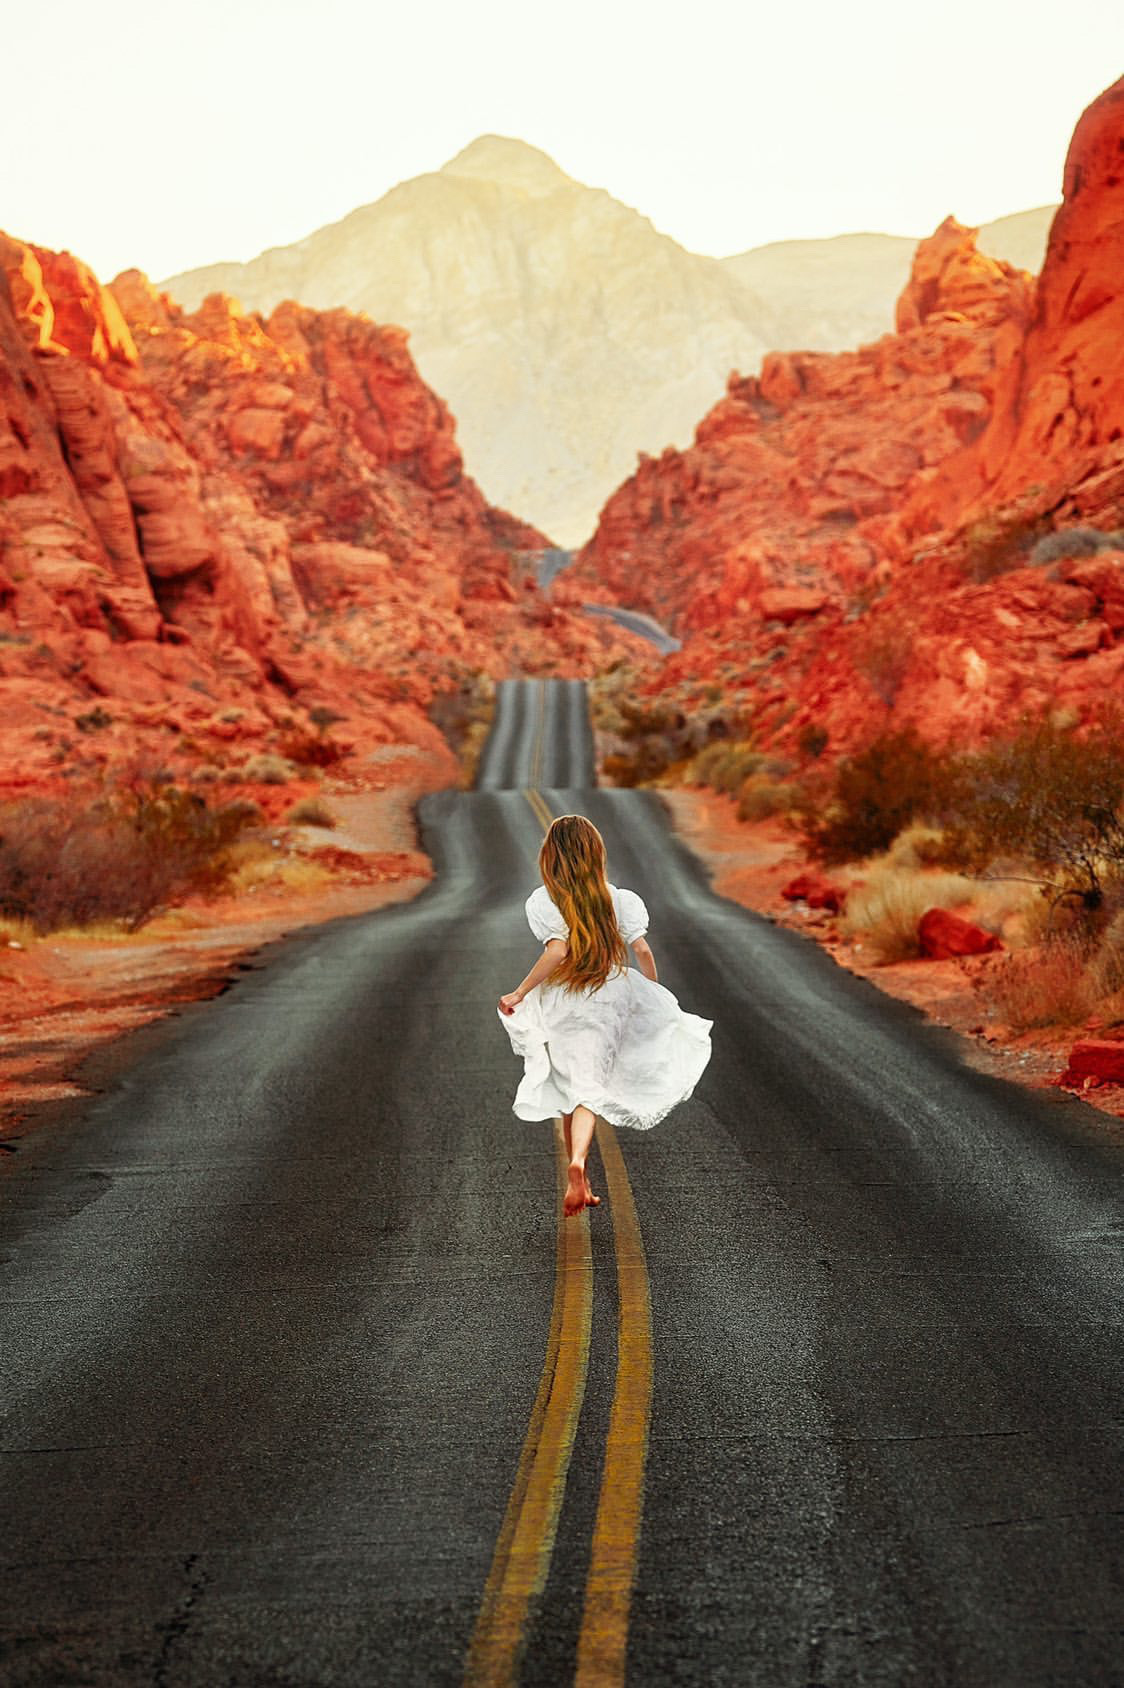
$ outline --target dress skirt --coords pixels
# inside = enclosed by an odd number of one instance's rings
[[[683,1011],[672,992],[632,968],[610,976],[598,990],[569,993],[547,982],[532,989],[509,1017],[497,1010],[516,1053],[524,1059],[524,1072],[513,1103],[514,1113],[527,1121],[548,1119],[582,1104],[613,1125],[643,1130],[653,1127],[678,1103],[687,1099],[710,1059],[712,1021]]]

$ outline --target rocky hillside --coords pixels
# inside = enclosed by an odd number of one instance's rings
[[[604,499],[635,464],[637,451],[688,443],[696,420],[732,368],[750,368],[771,348],[849,346],[886,330],[915,243],[882,236],[852,236],[839,241],[784,243],[721,262],[691,254],[609,194],[575,182],[540,151],[516,141],[486,135],[436,172],[417,177],[339,222],[243,264],[220,264],[175,277],[163,285],[193,308],[218,289],[263,312],[290,298],[323,309],[342,306],[406,326],[422,374],[454,407],[468,465],[491,499],[528,517],[565,546],[587,539]],[[1048,214],[1027,213],[1043,230]]]
[[[949,220],[918,250],[896,311],[896,331],[853,353],[770,355],[755,376],[731,378],[726,396],[700,424],[693,447],[644,462],[611,499],[577,570],[665,620],[687,642],[650,686],[718,679],[765,738],[788,748],[826,742],[842,750],[890,723],[969,740],[1010,722],[1023,710],[1055,704],[1087,714],[1118,691],[1124,672],[1124,556],[1111,537],[1124,526],[1124,184],[1124,79],[1083,114],[1066,159],[1063,195],[1040,278],[980,254],[974,233]],[[1103,537],[1062,538],[1076,527],[1097,529]]]
[[[418,377],[400,332],[348,314],[287,306],[265,321],[216,296],[188,315],[134,272],[106,290],[78,259],[0,238],[0,707],[5,725],[0,783],[8,789],[135,759],[179,774],[218,769],[308,737],[333,716],[339,744],[435,741],[427,713],[435,693],[469,672],[589,672],[637,642],[569,607],[564,583],[547,604],[529,579],[519,553],[543,537],[487,502],[463,468],[448,409]]]

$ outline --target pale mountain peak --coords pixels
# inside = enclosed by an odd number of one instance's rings
[[[492,182],[504,187],[515,188],[533,195],[545,195],[574,183],[546,153],[518,139],[488,134],[478,137],[442,167],[441,174],[465,177]]]

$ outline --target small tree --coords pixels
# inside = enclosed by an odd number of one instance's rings
[[[954,760],[935,750],[910,730],[880,735],[865,748],[839,763],[834,790],[825,807],[817,811],[809,808],[802,817],[801,828],[810,851],[828,863],[861,858],[887,849],[901,830],[914,819],[936,816],[948,807],[956,783],[957,766]]]
[[[1088,910],[1101,907],[1106,880],[1124,872],[1124,744],[1118,724],[1110,722],[1081,738],[1045,719],[1026,723],[1012,740],[972,756],[961,799],[954,848],[966,865],[981,867],[1000,855],[1017,857],[1042,871],[1044,884],[1063,896],[1079,897]]]

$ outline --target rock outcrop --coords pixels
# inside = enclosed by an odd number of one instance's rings
[[[108,290],[76,259],[4,238],[0,248],[0,705],[5,724],[0,782],[7,789],[132,761],[177,773],[220,772],[234,754],[276,749],[332,717],[340,745],[437,741],[426,712],[436,693],[469,672],[589,672],[639,643],[607,622],[583,616],[564,583],[543,599],[523,559],[544,537],[488,503],[464,472],[448,408],[417,376],[402,332],[348,314],[284,306],[267,322],[216,296],[190,316],[133,272]]]
[[[897,310],[897,331],[852,353],[770,355],[753,378],[731,377],[726,395],[699,426],[693,448],[646,461],[611,498],[576,571],[663,619],[686,643],[649,681],[649,688],[719,679],[762,739],[792,752],[808,741],[845,751],[889,725],[914,725],[931,737],[970,742],[1013,724],[1023,712],[1055,706],[1088,717],[1119,689],[1124,670],[1120,625],[1124,559],[1116,530],[1124,527],[1124,168],[1124,79],[1089,107],[1075,130],[1041,279],[980,254],[972,232],[949,218],[918,250]],[[1101,530],[1100,540],[1056,541],[1035,548],[1046,535],[1084,525]]]

